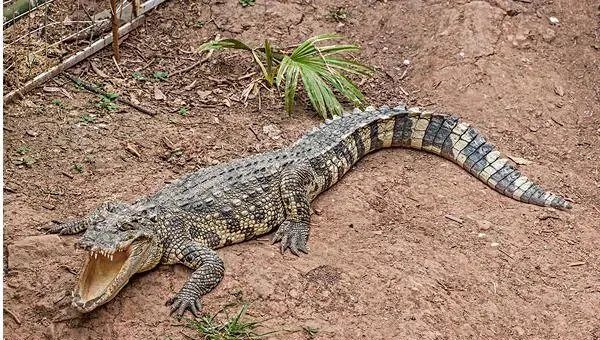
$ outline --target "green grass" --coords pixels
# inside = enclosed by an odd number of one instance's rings
[[[188,322],[185,326],[189,328],[197,330],[204,340],[255,340],[262,339],[268,335],[272,334],[275,332],[260,333],[255,330],[263,325],[259,322],[246,320],[246,315],[249,305],[248,303],[244,303],[239,311],[235,315],[219,321],[217,317],[222,312],[227,312],[227,307],[223,309],[211,316],[206,315],[196,320],[187,320]]]
[[[178,111],[178,114],[182,116],[187,116],[189,112],[189,109],[185,107],[181,107]]]
[[[299,83],[302,82],[302,87],[307,94],[310,102],[314,109],[324,118],[342,114],[342,106],[336,96],[336,92],[344,97],[357,107],[364,108],[365,97],[358,87],[348,76],[368,77],[374,72],[373,68],[354,61],[338,57],[342,53],[355,52],[360,50],[358,46],[345,44],[341,45],[316,46],[320,43],[330,40],[341,39],[341,36],[334,34],[322,34],[308,39],[301,43],[290,53],[273,48],[269,41],[265,40],[263,48],[252,48],[237,39],[226,39],[210,41],[200,46],[198,50],[202,51],[228,48],[244,50],[251,53],[254,61],[261,70],[262,77],[268,86],[280,88],[283,83],[285,108],[288,113],[292,111]]]

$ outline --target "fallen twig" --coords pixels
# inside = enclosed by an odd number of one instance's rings
[[[179,70],[177,70],[173,72],[168,77],[172,77],[178,74],[184,73],[189,71],[195,68],[205,62],[209,60],[212,55],[213,50],[210,50],[204,57],[191,65]]]
[[[464,220],[458,217],[448,214],[447,213],[444,217],[448,219],[458,223],[461,224],[465,221]]]
[[[13,312],[7,308],[5,307],[3,307],[3,311],[10,315],[15,321],[18,325],[21,325],[21,322],[18,316]]]
[[[112,58],[116,66],[119,73],[124,80],[125,77],[116,59],[115,60],[115,56],[112,57]]]
[[[108,93],[88,83],[65,72],[64,75],[66,77],[76,84],[82,86],[87,90],[93,93],[104,96],[109,97]],[[120,102],[129,106],[136,109],[141,112],[147,114],[154,117],[157,113],[151,110],[136,104],[135,104],[128,100],[123,98],[122,95],[118,95],[114,100]]]

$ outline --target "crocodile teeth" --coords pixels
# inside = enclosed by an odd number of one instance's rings
[[[97,257],[98,253],[96,252],[94,252],[94,258],[97,259]]]
[[[113,260],[113,256],[111,253],[110,258],[111,263]]]

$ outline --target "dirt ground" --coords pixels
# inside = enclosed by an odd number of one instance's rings
[[[244,103],[241,93],[253,78],[238,79],[254,70],[249,56],[231,52],[216,53],[207,63],[162,81],[154,79],[154,72],[177,72],[202,58],[191,51],[213,35],[239,38],[258,44],[266,37],[280,46],[290,46],[318,33],[337,32],[365,48],[357,58],[376,67],[379,73],[362,84],[372,105],[406,103],[456,113],[486,133],[503,152],[532,161],[520,167],[548,189],[573,199],[574,209],[564,212],[523,204],[497,194],[454,165],[438,157],[409,150],[385,150],[364,158],[340,183],[314,201],[309,256],[282,255],[263,238],[218,250],[227,267],[224,281],[203,299],[204,311],[212,314],[239,297],[251,303],[249,318],[265,321],[265,330],[284,330],[271,338],[309,339],[302,327],[318,328],[317,339],[600,339],[600,7],[592,0],[368,1],[348,5],[346,1],[260,1],[245,9],[233,1],[169,1],[151,14],[145,26],[129,36],[121,46],[121,75],[105,50],[69,72],[158,110],[154,118],[122,105],[116,110],[97,104],[99,97],[79,90],[61,76],[45,86],[65,88],[66,93],[37,90],[4,108],[4,330],[6,339],[173,339],[202,338],[169,316],[164,301],[178,291],[191,273],[185,266],[164,266],[138,276],[110,303],[87,315],[78,315],[70,306],[70,294],[83,254],[72,247],[76,238],[45,235],[41,228],[51,221],[84,215],[100,203],[112,199],[132,200],[160,189],[165,183],[200,167],[288,145],[320,121],[301,98],[294,114],[288,118],[277,95],[264,89]],[[339,9],[348,16],[338,22],[328,14]],[[139,72],[146,80],[133,79],[132,72]],[[126,150],[128,146],[138,151],[139,157]],[[556,17],[560,23],[552,25],[548,17]]]

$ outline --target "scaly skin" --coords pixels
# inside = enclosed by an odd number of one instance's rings
[[[181,263],[195,270],[187,283],[168,303],[172,306],[172,312],[181,315],[188,311],[197,316],[200,309],[200,297],[213,289],[223,277],[224,264],[213,249],[247,240],[277,229],[272,242],[279,242],[282,254],[288,248],[293,254],[306,253],[310,218],[310,203],[315,197],[335,184],[357,161],[370,152],[387,147],[406,147],[430,152],[451,160],[501,194],[527,203],[564,209],[572,206],[562,198],[547,192],[519,172],[475,130],[455,117],[397,106],[394,110],[384,107],[377,110],[357,111],[329,121],[307,134],[289,148],[257,155],[204,169],[185,176],[151,196],[129,205],[120,202],[104,204],[85,219],[51,227],[51,232],[70,234],[87,230],[77,245],[89,251],[74,294],[74,306],[86,313],[111,300],[134,274],[151,269],[159,263],[171,264]]]

